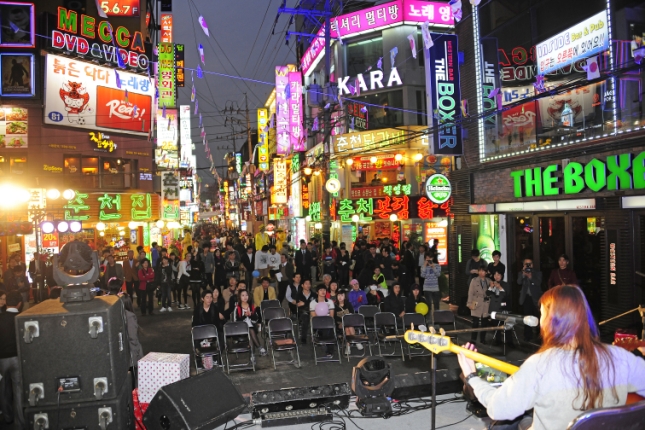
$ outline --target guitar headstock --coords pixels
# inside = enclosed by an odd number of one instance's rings
[[[449,350],[452,343],[450,337],[444,335],[414,330],[409,330],[405,332],[405,340],[410,344],[415,344],[417,343],[421,345],[425,348],[436,354]]]

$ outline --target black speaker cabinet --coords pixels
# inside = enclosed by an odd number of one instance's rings
[[[118,396],[100,401],[69,403],[63,404],[59,407],[55,405],[27,407],[25,411],[25,418],[29,429],[55,429],[116,430],[135,430],[135,423],[131,384],[124,384]],[[61,400],[65,395],[61,393]]]
[[[217,368],[160,388],[152,400],[143,417],[144,424],[148,430],[192,430],[213,429],[237,417],[246,407],[246,402],[237,389],[225,374]]]
[[[419,373],[396,375],[394,377],[395,387],[391,397],[396,400],[432,396],[432,372],[417,372]],[[462,392],[463,384],[453,370],[452,374],[448,369],[437,370],[436,394],[440,395],[452,393]]]
[[[128,371],[130,364],[129,345],[122,302],[115,296],[101,296],[87,302],[62,304],[58,299],[47,300],[30,308],[16,317],[16,325],[18,352],[22,369],[24,405],[33,407],[38,406],[57,405],[59,386],[61,390],[60,404],[75,404],[79,402],[115,399],[125,384],[131,387]]]

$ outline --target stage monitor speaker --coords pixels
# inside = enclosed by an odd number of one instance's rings
[[[247,406],[242,396],[227,376],[217,368],[187,379],[182,380],[160,388],[152,400],[143,417],[144,424],[148,430],[192,430],[213,429],[224,424],[238,416]]]
[[[131,386],[131,380],[127,378],[131,360],[123,303],[117,296],[102,296],[86,302],[62,303],[57,299],[46,300],[30,308],[16,317],[17,344],[22,373],[24,404],[32,407],[116,399],[124,385]]]
[[[432,396],[432,372],[417,372],[419,373],[396,375],[394,377],[395,389],[390,397],[397,400]],[[463,388],[463,383],[458,379],[457,370],[451,372],[445,368],[441,370],[437,370],[436,393],[438,395],[461,392]]]

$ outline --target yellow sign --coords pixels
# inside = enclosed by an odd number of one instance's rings
[[[116,149],[117,145],[111,140],[110,140],[109,136],[104,134],[100,132],[89,132],[90,141],[95,142],[97,146],[97,149],[103,150],[107,150],[107,152],[112,152]]]
[[[286,204],[288,195],[287,190],[287,162],[283,160],[275,160],[273,164],[274,166],[274,186],[272,192],[272,199],[271,197],[272,204]]]
[[[428,128],[425,126],[409,126],[409,127],[398,129],[389,128],[353,133],[347,133],[340,135],[332,136],[333,146],[332,144],[333,152],[337,154],[347,152],[361,152],[398,145],[405,145],[409,148],[419,148],[428,147],[429,139]]]
[[[269,158],[268,135],[268,109],[258,109],[257,111],[259,143],[258,150],[259,170],[266,172],[269,170]]]
[[[43,170],[48,172],[55,173],[63,173],[63,168],[61,167],[44,164],[43,166]]]

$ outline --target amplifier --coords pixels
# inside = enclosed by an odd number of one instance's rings
[[[432,372],[417,372],[419,373],[395,375],[394,380],[395,387],[391,397],[398,400],[423,397],[427,397],[432,395]],[[457,374],[458,370],[453,370],[452,373],[447,369],[436,370],[437,377],[436,386],[436,394],[440,395],[452,393],[458,393],[463,391],[463,384]]]
[[[131,359],[123,305],[117,296],[102,296],[86,302],[62,303],[57,299],[46,300],[30,308],[16,317],[17,347],[21,366],[25,404],[31,407],[107,400],[117,398],[123,386],[131,386],[128,371]]]
[[[270,412],[265,414],[261,414],[261,427],[265,428],[270,427],[279,427],[291,425],[329,421],[333,420],[333,415],[327,407],[318,407],[318,408],[277,412]]]
[[[329,408],[346,409],[349,405],[350,398],[352,394],[348,383],[317,386],[288,388],[276,390],[259,391],[251,393],[252,418],[261,418],[265,427],[264,420],[269,419],[273,421],[280,419],[301,419],[309,414],[318,416],[320,410]],[[287,415],[283,413],[290,413],[298,411],[298,414]],[[313,421],[296,421],[300,422],[311,422]],[[317,419],[312,422],[322,421]],[[283,423],[273,425],[283,425]]]

